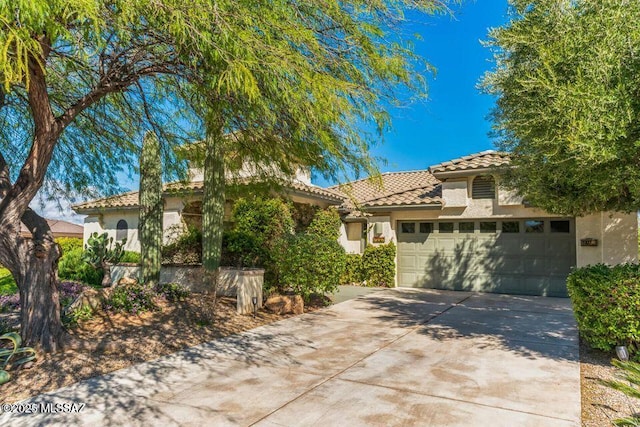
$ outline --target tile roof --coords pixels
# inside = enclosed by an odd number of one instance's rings
[[[478,169],[482,169],[507,165],[509,162],[509,155],[503,152],[499,152],[492,150],[489,150],[455,159],[432,166],[428,169],[434,174],[446,172],[455,172]]]
[[[509,157],[507,153],[488,150],[432,166],[427,170],[383,173],[379,179],[373,178],[363,179],[327,188],[323,188],[296,181],[291,183],[284,184],[285,191],[297,191],[310,194],[333,202],[340,203],[345,210],[353,210],[358,206],[364,208],[369,207],[435,205],[442,204],[441,186],[437,176],[441,173],[470,171],[502,166],[509,163]],[[138,204],[138,192],[131,192],[82,203],[72,207],[78,212],[96,209],[115,208],[136,208]],[[169,183],[164,186],[164,193],[185,191],[190,192],[199,192],[203,190],[203,181]],[[244,185],[249,182],[237,182]]]
[[[343,194],[346,200],[342,206],[346,209],[354,209],[356,204],[362,207],[370,207],[404,205],[441,204],[441,192],[439,181],[427,170],[420,171],[398,172],[385,173],[380,176],[380,182],[374,179],[364,179],[337,186],[330,188]]]
[[[133,191],[118,195],[112,196],[77,204],[72,207],[78,213],[85,211],[99,209],[126,208],[137,208],[139,200],[138,192]],[[285,189],[294,190],[312,195],[338,203],[342,202],[344,198],[341,194],[333,190],[306,184],[297,181],[295,182],[283,184]],[[182,192],[193,193],[200,193],[204,188],[204,181],[194,181],[192,182],[174,182],[163,185],[163,192],[166,194],[173,194]],[[243,184],[249,184],[246,180],[238,183]]]

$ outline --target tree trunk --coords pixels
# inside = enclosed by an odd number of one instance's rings
[[[31,231],[33,236],[30,240],[19,236],[19,223],[0,228],[0,250],[3,254],[0,260],[11,272],[19,289],[21,312],[21,325],[20,334],[27,345],[37,347],[45,352],[56,352],[62,348],[63,329],[60,316],[60,308],[57,281],[57,265],[60,254],[60,248],[54,241],[46,221],[38,216],[29,210],[23,215],[23,221]]]
[[[107,262],[103,262],[102,265],[103,276],[101,284],[101,286],[107,288],[112,286],[111,273],[111,266]]]

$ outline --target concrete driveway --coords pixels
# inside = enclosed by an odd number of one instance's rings
[[[580,387],[577,334],[568,299],[561,299],[422,290],[398,289],[378,292],[313,313],[267,325],[248,332],[212,342],[30,399],[27,403],[86,403],[82,414],[0,415],[0,425],[141,425],[378,426],[404,425],[409,426],[578,426],[580,422]]]

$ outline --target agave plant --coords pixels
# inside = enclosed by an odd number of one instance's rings
[[[10,341],[12,347],[0,349],[0,385],[1,385],[9,381],[11,377],[7,370],[9,366],[12,368],[24,364],[33,360],[36,358],[36,353],[34,349],[30,347],[21,347],[22,341],[20,335],[14,332],[11,332],[0,336],[0,340]]]
[[[633,398],[640,399],[640,363],[629,361],[612,360],[612,364],[621,370],[620,380],[612,381],[600,381],[605,385],[622,392],[628,396]],[[623,426],[640,427],[640,413],[637,412],[624,418],[614,420],[613,423],[616,426]]]

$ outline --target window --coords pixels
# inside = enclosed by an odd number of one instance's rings
[[[519,225],[521,224],[517,221],[503,221],[502,224],[502,232],[505,233],[519,233],[520,229]]]
[[[128,230],[128,226],[127,221],[123,220],[119,220],[116,227],[116,241],[121,241],[127,238]]]
[[[550,232],[553,233],[570,233],[570,222],[567,220],[553,220],[551,221],[550,222]]]
[[[473,180],[472,187],[472,199],[495,199],[495,179],[491,176],[478,176]]]
[[[495,233],[497,229],[497,223],[495,222],[480,222],[480,232],[483,233]]]
[[[453,233],[454,225],[452,222],[441,222],[443,223],[439,223],[439,232],[442,233]]]
[[[433,233],[434,227],[434,223],[422,222],[419,225],[419,232],[422,233]]]
[[[525,232],[528,233],[543,233],[544,231],[544,221],[536,220],[529,220],[525,221]]]
[[[404,222],[402,223],[401,224],[401,233],[409,234],[411,233],[415,233],[415,223]]]
[[[474,222],[460,222],[458,226],[459,230],[459,233],[474,233],[475,229],[475,225]]]

